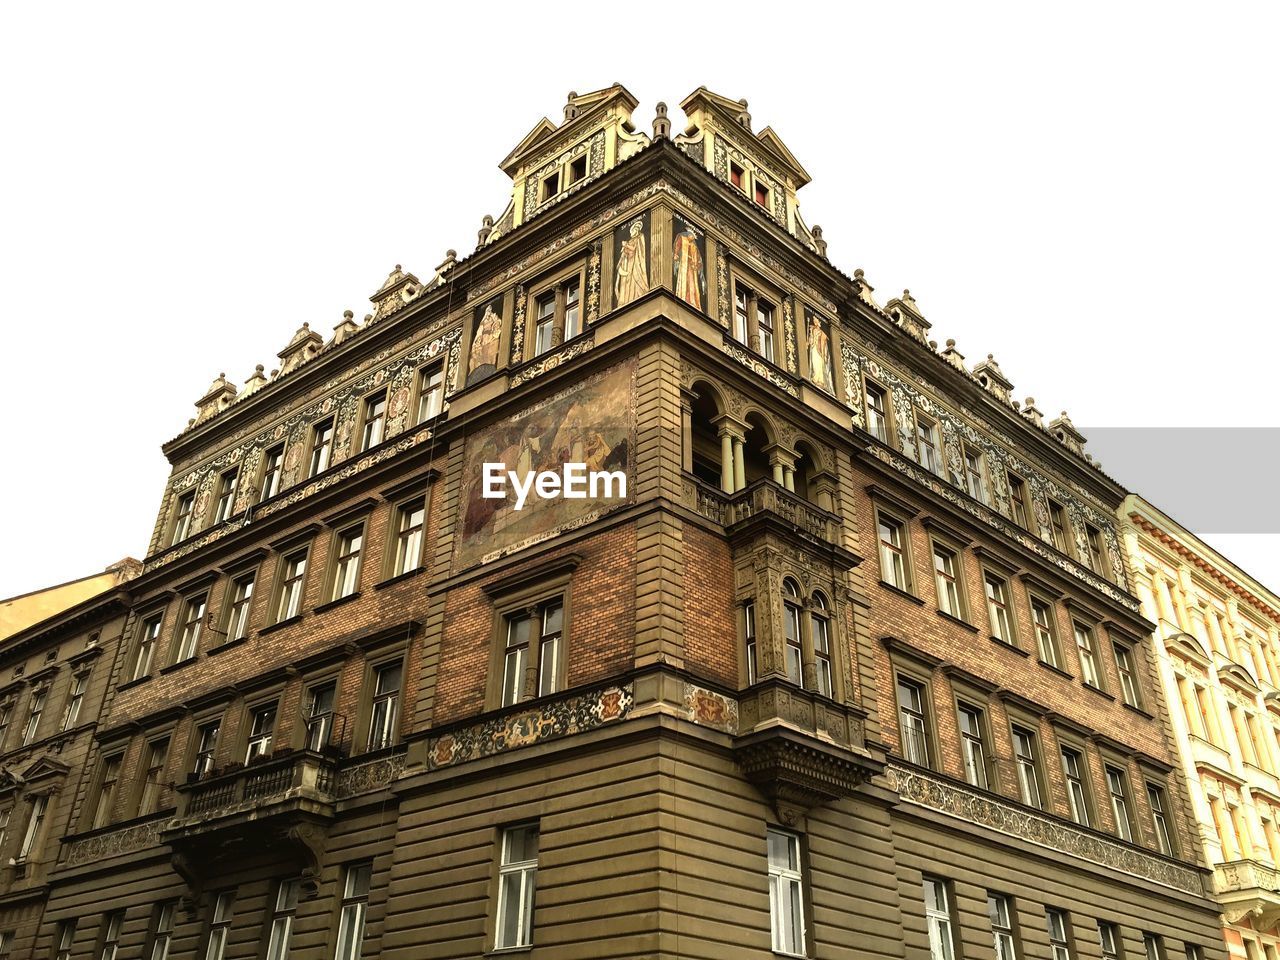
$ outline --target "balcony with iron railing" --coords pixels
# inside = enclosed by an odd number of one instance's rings
[[[331,751],[285,750],[257,760],[249,765],[224,768],[176,786],[178,800],[174,818],[167,826],[166,832],[211,826],[215,820],[245,816],[261,817],[271,810],[279,813],[281,807],[306,808],[316,813],[331,812],[336,760]]]

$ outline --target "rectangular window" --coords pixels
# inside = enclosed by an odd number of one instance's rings
[[[335,600],[350,596],[358,592],[360,567],[364,528],[362,524],[340,532],[337,536],[335,559],[335,570],[330,599]]]
[[[371,879],[371,863],[362,863],[346,867],[343,883],[343,895],[334,960],[361,960],[364,931]]]
[[[767,839],[772,945],[773,952],[797,955],[805,955],[804,891],[800,859],[799,838],[794,834],[773,829],[767,829]]]
[[[749,304],[753,295],[751,290],[739,284],[735,284],[735,305],[733,335],[735,340],[745,345],[749,344]]]
[[[545,295],[538,300],[536,306],[535,333],[535,356],[540,355],[552,348],[555,328],[556,294],[552,292]]]
[[[1164,791],[1160,786],[1148,783],[1147,790],[1149,804],[1153,820],[1153,826],[1159,852],[1171,857],[1175,852],[1170,831]]]
[[[139,800],[139,816],[145,816],[154,813],[160,808],[163,789],[163,779],[169,746],[169,739],[162,739],[149,744],[144,778]]]
[[[729,167],[730,181],[732,185],[740,190],[745,189],[744,184],[744,170],[734,162],[730,161]]]
[[[217,740],[220,729],[220,721],[216,720],[200,726],[197,731],[196,748],[192,772],[198,776],[204,776],[208,774],[214,769],[215,761]]]
[[[1115,924],[1103,921],[1098,921],[1098,930],[1101,952],[1103,960],[1120,960],[1119,945],[1119,936]]]
[[[984,581],[991,633],[993,637],[1011,645],[1016,641],[1010,607],[1009,586],[1005,579],[988,571],[984,576]]]
[[[508,615],[506,619],[506,643],[503,661],[503,680],[501,706],[508,706],[534,696],[543,696],[556,692],[559,687],[560,653],[563,629],[563,600],[557,597],[537,607]],[[536,665],[535,675],[530,679],[530,664]]]
[[[27,719],[20,745],[25,746],[31,743],[36,739],[48,692],[42,688],[33,692]]]
[[[964,766],[966,780],[971,784],[987,790],[988,784],[983,727],[983,717],[980,710],[965,704],[960,704],[958,711],[962,758]]]
[[[55,960],[71,960],[76,928],[76,919],[60,921],[57,928]]]
[[[936,585],[939,609],[943,612],[957,618],[963,618],[964,614],[961,598],[961,590],[959,578],[958,558],[954,551],[936,544],[933,549]]]
[[[1140,707],[1141,703],[1134,661],[1131,648],[1116,642],[1113,646],[1122,695],[1125,703],[1134,707]]]
[[[398,724],[398,706],[402,677],[402,665],[400,660],[377,668],[374,673],[373,696],[368,747],[370,751],[381,749],[391,745],[395,740]]]
[[[927,733],[927,719],[925,711],[924,690],[920,684],[900,677],[897,682],[897,691],[899,704],[900,730],[903,757],[910,762],[922,766],[929,766],[930,757]]]
[[[955,956],[949,894],[946,883],[938,878],[923,877],[923,891],[931,960],[954,960]]]
[[[0,849],[3,849],[4,843],[8,835],[8,829],[10,822],[13,808],[9,807],[0,811]]]
[[[1010,898],[1005,895],[988,892],[987,902],[995,949],[995,960],[1017,960],[1017,954],[1015,945]]]
[[[541,185],[542,199],[542,203],[556,196],[560,191],[560,173],[557,171],[544,178]]]
[[[769,203],[769,193],[768,188],[757,180],[754,184],[754,199],[757,204],[768,209]]]
[[[1078,649],[1082,678],[1085,683],[1097,689],[1102,689],[1101,676],[1095,649],[1095,643],[1092,629],[1086,625],[1076,621],[1073,626],[1074,634]]]
[[[365,451],[381,443],[384,433],[386,410],[386,390],[365,399],[363,411],[363,426],[360,450]]]
[[[417,569],[421,566],[425,517],[425,503],[419,499],[399,505],[397,509],[395,556],[392,575],[400,575]]]
[[[170,539],[170,545],[175,544],[185,539],[189,534],[191,525],[195,499],[195,491],[191,491],[180,496],[178,500],[174,525],[172,535]]]
[[[1007,472],[1007,478],[1010,496],[1010,504],[1011,518],[1022,528],[1029,529],[1026,486],[1025,481],[1015,473]]]
[[[9,930],[4,931],[0,931],[0,959],[7,960],[11,957],[15,931]]]
[[[122,763],[122,755],[117,755],[104,759],[94,816],[91,829],[97,829],[111,822],[115,808],[120,771]]]
[[[879,549],[882,579],[890,585],[906,591],[911,590],[906,559],[905,528],[901,522],[882,514],[878,518]]]
[[[7,736],[8,729],[12,715],[13,709],[12,703],[0,704],[0,749],[3,749]]]
[[[1049,500],[1047,504],[1050,522],[1050,527],[1053,544],[1060,552],[1069,554],[1069,543],[1068,528],[1065,511],[1062,505],[1053,500]]]
[[[801,634],[802,612],[797,591],[789,579],[784,584],[784,655],[788,681],[800,687],[803,682],[803,647]]]
[[[237,467],[222,474],[219,484],[219,492],[215,510],[214,523],[220,523],[228,519],[234,511],[234,506],[238,488],[239,472]]]
[[[970,496],[984,504],[988,502],[983,458],[983,454],[965,445],[964,452],[964,457],[967,491]]]
[[[581,276],[575,275],[560,284],[557,288],[539,297],[536,303],[534,341],[535,356],[546,352],[565,340],[573,338],[582,332],[581,313]]]
[[[1019,786],[1020,799],[1025,804],[1038,808],[1043,808],[1043,803],[1039,772],[1037,742],[1035,733],[1022,727],[1013,726],[1012,731],[1014,755]]]
[[[1203,960],[1203,950],[1201,946],[1196,944],[1186,943],[1184,951],[1186,960]],[[1268,960],[1275,960],[1276,952],[1272,949],[1268,949]]]
[[[235,896],[234,891],[224,891],[217,894],[211,915],[208,942],[205,954],[205,960],[223,960],[232,919],[232,912]]]
[[[266,960],[288,960],[290,948],[293,923],[297,908],[299,896],[299,881],[295,879],[284,879],[278,883],[268,937]]]
[[[748,679],[748,685],[754,685],[758,676],[756,627],[754,601],[748,601],[744,606],[744,632],[746,647],[746,659]]]
[[[1144,951],[1146,960],[1165,960],[1162,938],[1155,934],[1147,932],[1143,933]],[[1247,945],[1251,941],[1245,941]]]
[[[1046,908],[1046,923],[1049,937],[1052,960],[1072,960],[1068,934],[1066,912],[1057,909]]]
[[[568,180],[571,185],[585,178],[587,174],[587,157],[584,155],[572,161],[569,168],[569,176]]]
[[[206,611],[207,593],[200,593],[187,598],[183,606],[183,613],[179,628],[178,637],[174,651],[173,662],[179,663],[196,656]]]
[[[1030,602],[1039,658],[1042,662],[1054,667],[1060,666],[1053,608],[1048,602],[1032,597]]]
[[[333,433],[333,420],[327,420],[313,427],[312,435],[311,456],[308,476],[313,477],[325,471],[329,466],[332,449]]]
[[[418,423],[437,417],[443,411],[443,364],[437,363],[422,370],[419,384]]]
[[[1125,775],[1121,770],[1108,766],[1105,769],[1111,805],[1116,826],[1116,833],[1121,839],[1132,842],[1133,838],[1133,833]]]
[[[302,604],[308,553],[306,548],[285,556],[281,563],[281,576],[275,612],[274,622],[280,622],[298,615]]]
[[[226,630],[226,642],[247,638],[255,579],[254,573],[235,578],[231,588],[231,599]]]
[[[19,850],[18,861],[22,862],[26,861],[37,847],[42,834],[48,799],[46,795],[38,795],[32,801],[31,811],[26,830]]]
[[[760,343],[760,352],[762,357],[772,363],[775,358],[774,331],[774,308],[765,300],[757,299],[756,306],[757,329]]]
[[[104,914],[101,937],[102,941],[102,949],[98,960],[117,960],[119,942],[124,920],[124,910]]]
[[[580,287],[579,279],[575,277],[569,281],[562,287],[564,302],[564,324],[563,339],[568,340],[574,338],[582,332],[581,318]]]
[[[246,765],[270,754],[277,713],[277,705],[273,703],[255,708],[251,712],[245,761]]]
[[[1071,819],[1081,825],[1091,826],[1089,814],[1083,768],[1083,759],[1080,753],[1072,749],[1064,747],[1061,753],[1064,776],[1066,783]]]
[[[916,412],[917,430],[917,446],[920,464],[936,475],[941,475],[942,469],[941,458],[939,452],[938,428],[936,422]]]
[[[539,827],[535,824],[508,828],[502,833],[494,949],[500,949],[532,946],[534,901],[538,855]]]
[[[161,904],[158,908],[155,917],[155,928],[153,933],[150,960],[168,960],[170,947],[172,939],[176,908],[176,900]]]
[[[264,501],[274,496],[279,492],[283,469],[284,455],[284,445],[277,445],[266,452],[263,459],[263,469],[259,500]]]
[[[817,691],[821,696],[834,697],[829,621],[821,595],[814,595],[815,608],[810,613],[810,632],[814,650]]]
[[[305,750],[318,751],[329,745],[333,732],[336,685],[331,682],[314,686],[308,691],[306,721]]]
[[[87,672],[73,676],[71,689],[64,709],[61,727],[62,731],[69,729],[77,723],[82,706],[89,678]]]
[[[1106,573],[1105,560],[1105,555],[1102,544],[1102,539],[1100,531],[1091,525],[1086,524],[1085,529],[1088,552],[1088,565],[1096,572],[1102,574]]]
[[[885,390],[877,385],[867,382],[866,387],[866,408],[868,432],[877,439],[884,443],[889,443],[889,423]]]

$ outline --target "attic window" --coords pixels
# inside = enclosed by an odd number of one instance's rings
[[[542,199],[544,202],[557,195],[560,191],[560,176],[558,171],[545,178],[542,183]]]
[[[754,193],[755,202],[763,207],[768,208],[769,204],[769,192],[768,188],[757,181],[755,184]]]
[[[731,162],[729,170],[731,184],[739,189],[744,189],[744,172],[742,168],[736,164]]]
[[[587,157],[584,155],[572,162],[569,169],[569,183],[573,184],[585,178],[587,174]]]

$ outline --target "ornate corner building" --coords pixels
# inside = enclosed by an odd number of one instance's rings
[[[302,325],[268,375],[261,366],[240,390],[220,375],[197,403],[197,417],[163,449],[173,465],[142,572],[117,591],[5,641],[0,757],[10,781],[0,802],[0,936],[11,957],[275,960],[474,958],[507,952],[547,958],[769,957],[1046,960],[1222,960],[1226,950],[1181,762],[1165,726],[1167,694],[1117,534],[1125,491],[1098,469],[1066,414],[1047,424],[990,357],[970,368],[951,341],[940,351],[909,292],[881,304],[862,272],[841,273],[796,203],[809,175],[773,129],[755,131],[746,105],[700,88],[681,104],[687,125],[676,131],[661,104],[650,137],[631,124],[636,98],[620,85],[569,99],[561,122],[540,121],[501,164],[514,183],[510,202],[464,259],[451,250],[427,281],[397,265],[361,324],[348,312],[328,338]],[[485,464],[539,479],[540,497],[493,496]],[[85,720],[49,737],[43,718],[77,691]],[[594,476],[588,496],[555,496],[567,462]]]
[[[1229,954],[1239,960],[1271,960],[1280,955],[1280,770],[1280,598],[1141,496],[1129,495],[1120,510],[1123,539],[1145,616],[1157,625],[1153,639],[1179,759],[1190,788],[1193,837],[1214,872],[1214,890],[1220,903]]]

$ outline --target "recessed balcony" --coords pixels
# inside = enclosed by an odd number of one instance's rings
[[[840,539],[840,518],[824,510],[769,478],[762,478],[735,493],[727,494],[701,481],[693,481],[692,505],[697,513],[724,527],[733,536],[755,527],[771,524],[827,546],[839,545]]]

